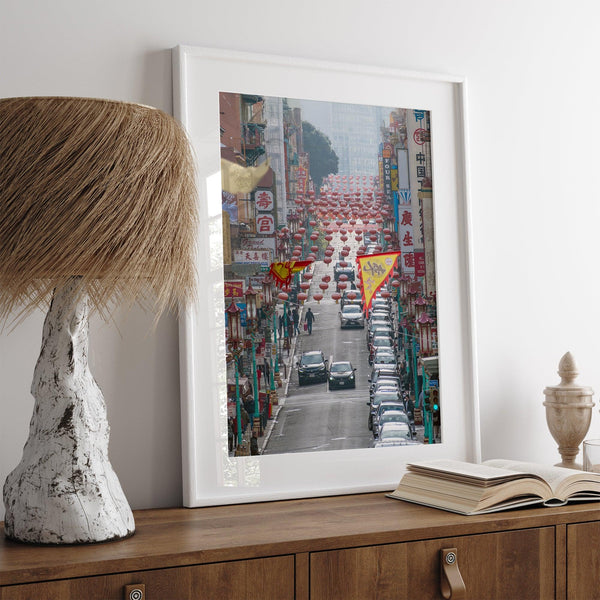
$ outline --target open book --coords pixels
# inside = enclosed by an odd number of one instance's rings
[[[518,461],[495,459],[479,464],[450,460],[435,460],[410,463],[396,490],[387,496],[467,515],[493,512],[531,505],[559,506],[571,501],[600,501],[600,474]]]

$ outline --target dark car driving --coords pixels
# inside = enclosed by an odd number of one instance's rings
[[[337,361],[330,364],[328,383],[329,389],[352,388],[356,388],[355,373],[356,370],[349,361]]]
[[[298,370],[298,377],[299,385],[303,385],[312,382],[323,382],[327,381],[327,363],[322,351],[317,350],[315,351],[309,351],[302,354],[297,364]]]

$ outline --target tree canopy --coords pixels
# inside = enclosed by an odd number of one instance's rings
[[[333,148],[329,137],[315,127],[309,121],[303,121],[302,124],[304,151],[310,154],[310,174],[313,181],[318,188],[322,185],[322,180],[330,174],[336,174],[338,170],[339,159]]]

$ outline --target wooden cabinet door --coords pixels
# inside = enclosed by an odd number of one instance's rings
[[[192,600],[294,600],[294,560],[293,556],[279,557],[146,571],[124,574],[82,578],[78,579],[0,587],[0,600],[66,600],[70,599],[101,600],[124,600],[125,585],[144,583],[145,589],[144,600]]]
[[[589,600],[600,599],[600,522],[594,522],[567,525],[567,600]]]
[[[553,527],[540,528],[424,541],[312,553],[310,559],[310,600],[365,600],[440,599],[440,549],[456,548],[458,566],[466,587],[466,598],[475,600],[548,599],[555,597],[555,536]]]

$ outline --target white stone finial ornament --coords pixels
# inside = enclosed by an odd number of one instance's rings
[[[562,379],[557,386],[550,386],[544,389],[547,425],[554,439],[558,444],[558,450],[563,460],[555,466],[577,469],[582,469],[581,464],[574,463],[579,450],[579,446],[587,434],[590,425],[593,405],[592,399],[593,391],[590,387],[578,385],[575,382],[578,372],[572,353],[568,352],[560,359],[558,373]]]

